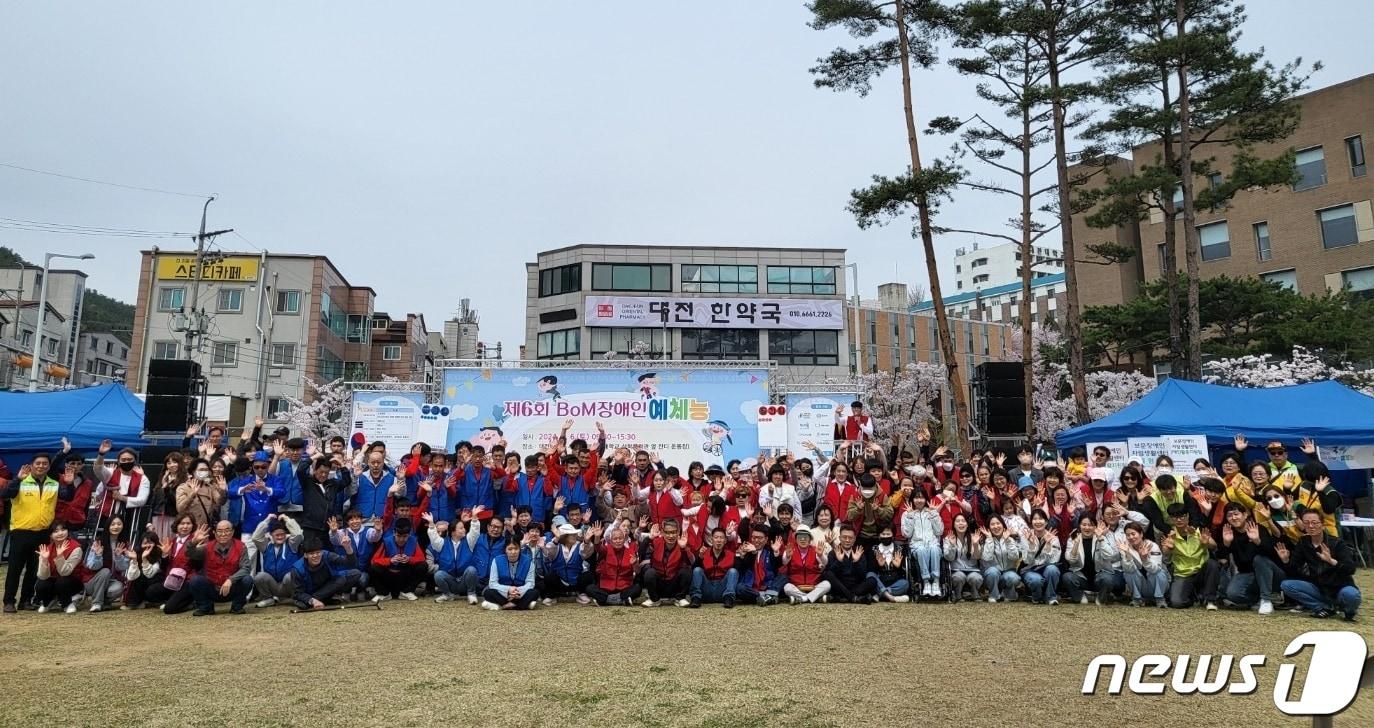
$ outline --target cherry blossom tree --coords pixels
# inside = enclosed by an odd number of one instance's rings
[[[1050,442],[1059,432],[1079,424],[1067,364],[1057,360],[1063,351],[1064,337],[1058,329],[1036,326],[1033,333],[1031,372],[1033,387],[1032,411],[1033,439]],[[1089,422],[1113,413],[1136,401],[1157,386],[1154,379],[1138,372],[1095,371],[1085,374],[1085,387],[1089,408]],[[1013,333],[1013,350],[1020,349],[1019,331]]]
[[[867,413],[874,417],[883,435],[897,435],[913,442],[917,433],[935,422],[932,404],[940,397],[947,383],[944,366],[922,362],[905,365],[899,373],[877,372],[859,377],[859,387]]]
[[[288,406],[284,412],[268,413],[272,417],[281,418],[294,436],[320,440],[337,435],[343,436],[351,409],[351,390],[341,378],[322,383],[306,378],[304,382],[309,401],[291,396],[283,397]]]
[[[1289,359],[1275,359],[1269,355],[1252,355],[1213,361],[1206,366],[1204,380],[1209,383],[1240,387],[1257,388],[1288,386],[1305,383],[1336,380],[1374,397],[1374,370],[1357,370],[1344,361],[1333,365],[1318,355],[1301,346],[1294,346]]]

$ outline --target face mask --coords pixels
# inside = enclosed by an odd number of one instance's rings
[[[869,498],[873,497],[876,491],[875,489],[861,489],[861,492],[864,498]]]
[[[893,542],[893,537],[880,537],[879,541],[882,545],[887,546],[891,545]]]
[[[1161,466],[1156,469],[1156,475],[1172,474],[1172,470],[1167,466]]]
[[[948,472],[953,470],[953,462],[944,462],[940,465],[944,471]]]
[[[137,464],[133,462],[119,462],[118,466],[120,470],[126,473],[132,471]]]
[[[1286,506],[1284,498],[1275,496],[1277,497],[1270,498],[1268,502],[1272,509],[1282,509]]]
[[[201,471],[197,470],[196,473],[197,480],[206,481],[210,479],[211,475],[210,471]]]

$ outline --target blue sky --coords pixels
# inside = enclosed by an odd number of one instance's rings
[[[802,2],[579,3],[317,2],[287,3],[6,3],[0,10],[1,162],[168,190],[219,193],[209,225],[235,228],[254,244],[273,251],[328,254],[352,283],[376,288],[378,311],[422,311],[433,330],[468,296],[481,313],[483,338],[514,351],[523,338],[524,265],[537,251],[577,243],[792,245],[848,248],[866,297],[888,281],[924,282],[924,261],[906,223],[861,232],[844,208],[850,191],[876,173],[898,174],[907,162],[896,75],[882,79],[867,98],[815,89],[806,69],[847,35],[810,30]],[[106,227],[191,231],[200,221],[198,200],[78,183],[0,167],[0,217]],[[1299,56],[1326,64],[1312,85],[1327,85],[1371,71],[1364,49],[1371,11],[1359,0],[1330,0],[1302,5],[1255,0],[1243,42],[1281,62]],[[35,260],[45,252],[93,252],[90,285],[127,301],[136,294],[138,250],[155,243],[167,248],[185,243],[0,229],[0,242]],[[916,75],[918,118],[980,111],[969,82],[944,67]],[[946,206],[943,222],[952,227],[996,227],[1014,211],[967,195]],[[937,243],[942,258],[970,239],[948,235]],[[948,144],[926,139],[927,159]],[[221,246],[248,249],[239,238],[225,237]]]

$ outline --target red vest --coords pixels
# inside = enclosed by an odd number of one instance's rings
[[[647,500],[651,524],[661,525],[664,520],[671,518],[680,522],[682,518],[681,507],[673,501],[670,490],[657,491],[650,489]]]
[[[59,577],[56,563],[58,558],[66,559],[80,546],[74,538],[67,538],[61,547],[49,550],[48,563],[50,577],[55,579]],[[78,562],[70,576],[77,578],[84,584],[91,576],[84,565],[84,556]]]
[[[230,542],[228,554],[222,557],[218,551],[218,545],[213,541],[207,544],[204,559],[203,574],[211,584],[217,586],[221,584],[237,571],[245,548],[241,540],[235,539]]]
[[[667,544],[664,538],[658,537],[653,540],[650,564],[661,577],[671,580],[675,578],[682,567],[683,562],[686,556],[682,547],[676,546],[669,552],[665,554]]]
[[[629,546],[618,550],[608,543],[602,547],[597,568],[599,586],[606,591],[616,593],[626,591],[634,582],[634,565],[636,557],[633,547]]]
[[[727,572],[734,567],[735,552],[728,548],[724,549],[721,555],[717,556],[712,549],[708,549],[702,557],[702,566],[708,580],[716,581],[724,579]]]
[[[72,499],[67,501],[59,500],[56,509],[56,520],[73,528],[80,528],[85,526],[87,516],[86,512],[92,495],[93,481],[88,478],[82,478],[81,483],[77,486]]]
[[[818,582],[821,571],[819,559],[819,550],[813,545],[804,551],[800,549],[794,549],[791,557],[784,569],[788,582],[798,586],[813,586]]]
[[[866,415],[856,417],[852,415],[845,418],[845,439],[853,441],[867,436],[860,431],[860,426],[869,422],[869,417]]]
[[[189,562],[188,550],[190,543],[189,536],[185,542],[178,547],[177,537],[173,535],[171,551],[164,553],[163,558],[168,560],[168,570],[176,568],[180,568],[186,570],[188,574],[193,572]]]
[[[111,515],[116,502],[111,494],[118,492],[120,480],[123,473],[116,467],[115,471],[105,486],[106,490],[102,499],[101,510],[101,518],[107,518]],[[143,474],[135,470],[130,472],[130,482],[128,491],[125,495],[129,498],[136,498],[143,484]]]

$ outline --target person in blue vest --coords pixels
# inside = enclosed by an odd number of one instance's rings
[[[474,555],[467,539],[466,528],[462,523],[455,522],[451,525],[446,521],[430,522],[429,531],[429,543],[426,549],[426,559],[429,571],[438,592],[435,601],[441,603],[458,600],[465,589],[462,577],[469,568],[474,566]]]
[[[306,448],[306,441],[301,438],[292,438],[274,443],[273,448],[275,455],[272,473],[276,478],[281,491],[277,508],[278,512],[298,512],[302,510],[303,495],[298,470],[302,461],[302,455]]]
[[[452,521],[454,516],[456,488],[449,478],[446,456],[442,452],[434,451],[423,458],[428,463],[412,473],[408,471],[406,478],[406,494],[413,502],[425,504],[425,512],[433,515],[435,521]]]
[[[254,589],[260,600],[255,604],[259,608],[267,608],[292,598],[295,591],[291,569],[299,558],[298,549],[302,539],[302,530],[295,520],[283,514],[271,514],[252,532],[252,539],[258,554],[258,569],[253,578]]]
[[[589,487],[578,456],[571,454],[563,457],[561,468],[556,457],[545,459],[548,475],[545,481],[545,494],[550,497],[561,500],[564,506],[554,514],[567,517],[567,505],[577,504],[585,515],[596,516],[592,508],[592,488]]]
[[[344,518],[345,528],[339,528],[337,519],[331,519],[330,526],[331,530],[330,541],[333,546],[333,554],[341,556],[350,551],[356,561],[356,576],[350,590],[356,600],[361,598],[363,591],[368,588],[369,575],[368,565],[376,545],[382,537],[381,521],[380,517],[375,517],[369,521],[365,521],[361,513],[356,508],[348,510]]]
[[[279,480],[272,472],[273,465],[277,460],[265,452],[259,452],[254,455],[249,472],[237,478],[228,485],[228,501],[229,519],[243,535],[243,540],[250,551],[250,560],[255,559],[256,549],[251,536],[270,514],[274,513],[285,491],[278,485]]]
[[[524,472],[520,466],[521,460],[518,453],[508,453],[505,457],[505,477],[499,489],[497,511],[503,515],[516,515],[516,509],[523,506],[529,508],[534,522],[548,528],[552,499],[545,491],[546,476],[543,472],[542,462],[538,454],[524,457]]]
[[[366,466],[357,479],[357,489],[352,498],[352,507],[359,512],[363,520],[382,517],[385,511],[387,498],[397,482],[395,474],[386,467],[384,451],[374,450],[367,455]],[[366,559],[360,555],[358,558],[365,563]]]
[[[494,481],[502,474],[494,469],[494,459],[485,453],[480,446],[472,446],[468,460],[459,464],[444,482],[452,491],[456,491],[456,512],[470,514],[471,520],[484,522],[495,515],[497,503]],[[503,522],[506,514],[501,514]]]
[[[591,601],[584,591],[593,581],[595,576],[588,561],[594,552],[594,547],[582,528],[565,522],[559,524],[549,536],[543,550],[545,568],[544,587],[541,591],[546,605],[551,605],[559,597],[576,597],[579,603],[586,604]]]
[[[530,537],[523,540],[513,536],[505,538],[502,552],[491,561],[489,568],[488,585],[483,594],[482,608],[490,610],[533,610],[538,604],[539,594],[535,586],[534,543],[531,539],[539,537],[532,531]]]
[[[478,594],[482,593],[488,583],[489,568],[493,559],[500,555],[505,538],[504,521],[499,515],[493,515],[488,521],[484,529],[474,520],[465,515],[459,518],[468,530],[467,538],[473,557],[471,565],[463,571],[462,585],[470,604],[478,604]]]
[[[350,541],[343,538],[343,553],[328,552],[321,541],[312,536],[302,544],[302,556],[292,566],[292,580],[296,587],[294,598],[297,609],[321,610],[333,600],[356,586],[359,572],[357,568],[358,563]]]
[[[370,582],[376,592],[372,602],[378,603],[395,597],[411,601],[418,600],[415,589],[427,574],[427,564],[409,518],[398,517],[389,532],[382,537],[379,547],[375,550],[369,566]]]
[[[738,549],[735,567],[739,575],[737,594],[738,598],[745,601],[751,601],[760,606],[777,605],[782,580],[778,574],[784,542],[782,535],[774,535],[770,544],[770,533],[768,529],[751,529],[748,542]]]

